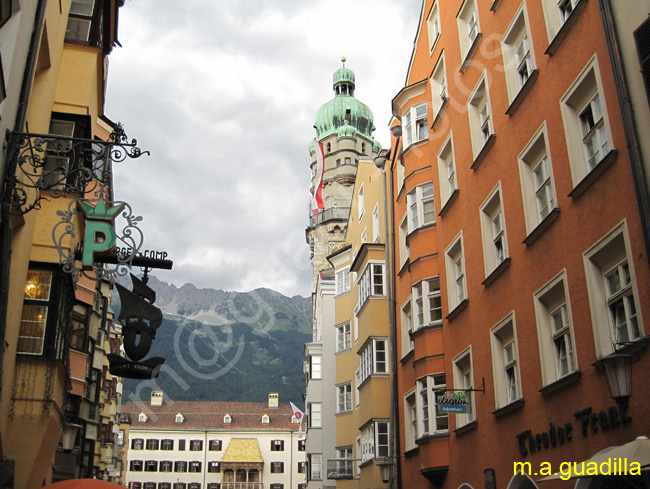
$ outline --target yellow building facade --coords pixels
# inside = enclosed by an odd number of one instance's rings
[[[360,160],[352,201],[345,243],[328,257],[334,267],[337,293],[335,300],[335,326],[337,330],[336,375],[336,437],[337,459],[327,461],[327,476],[336,479],[336,487],[345,488],[383,487],[378,464],[390,455],[390,356],[388,290],[385,241],[386,237],[384,207],[385,183],[383,173],[372,160]]]
[[[38,143],[38,138],[30,135],[55,135],[63,138],[106,139],[114,126],[104,115],[107,56],[116,42],[117,17],[124,0],[98,0],[89,3],[76,0],[62,0],[58,2],[40,2],[34,25],[35,50],[25,79],[24,113],[18,117],[14,133],[29,133],[29,137],[8,140],[8,167],[18,180],[17,188],[26,188],[26,202],[8,204],[16,194],[3,195],[1,258],[10,266],[6,288],[6,317],[0,318],[3,323],[2,385],[0,411],[0,459],[13,461],[13,487],[30,489],[63,478],[99,475],[107,469],[107,463],[99,464],[98,459],[112,460],[113,454],[94,447],[100,427],[119,417],[118,408],[111,406],[118,396],[105,396],[99,403],[92,386],[102,380],[92,373],[98,365],[101,372],[104,361],[110,290],[108,283],[83,277],[75,283],[72,275],[61,267],[62,256],[74,255],[83,237],[83,214],[76,211],[67,224],[74,226],[74,233],[61,232],[54,243],[53,230],[61,228],[63,215],[76,208],[76,199],[84,197],[83,192],[62,192],[80,162],[71,158],[51,157],[51,145],[41,149],[42,161],[31,181],[18,160],[22,150]],[[71,425],[80,428],[72,442],[72,451],[62,452],[62,436]],[[98,455],[80,462],[83,451]],[[106,172],[101,183],[109,188],[112,184]],[[101,387],[117,381],[109,376]]]

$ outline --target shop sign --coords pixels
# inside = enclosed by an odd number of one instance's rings
[[[470,404],[470,400],[465,392],[454,392],[456,393],[445,392],[442,396],[437,399],[438,414],[455,413],[464,414],[469,411]]]
[[[578,427],[584,438],[590,433],[606,432],[630,424],[632,419],[627,412],[628,403],[622,403],[596,413],[590,406],[574,413],[574,417],[578,420]],[[561,423],[557,424],[550,422],[548,430],[536,433],[529,429],[521,432],[516,435],[519,451],[522,456],[558,446],[572,441],[574,429],[572,422]]]
[[[92,267],[96,261],[95,258],[95,253],[105,253],[114,249],[117,237],[114,226],[114,219],[124,207],[124,203],[119,203],[116,205],[107,207],[103,198],[100,198],[94,206],[88,202],[81,199],[78,201],[86,218],[83,247],[82,264],[85,267]]]

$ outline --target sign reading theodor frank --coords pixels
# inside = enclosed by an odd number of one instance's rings
[[[121,309],[118,319],[122,324],[123,345],[126,354],[131,360],[122,357],[116,354],[109,354],[110,373],[122,377],[138,379],[148,379],[157,377],[161,366],[166,360],[161,357],[152,357],[146,360],[142,360],[149,352],[157,330],[161,326],[163,317],[161,310],[153,305],[156,297],[155,292],[143,281],[131,274],[133,290],[129,290],[119,284],[115,284],[119,294],[121,303]]]

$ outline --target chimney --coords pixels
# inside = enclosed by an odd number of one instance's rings
[[[268,407],[273,409],[277,409],[279,405],[279,395],[276,391],[275,393],[269,393],[268,400]]]
[[[164,392],[162,391],[152,391],[151,394],[151,406],[162,406],[164,401]]]

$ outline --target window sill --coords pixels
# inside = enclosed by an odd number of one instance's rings
[[[443,439],[448,439],[449,437],[449,433],[450,432],[447,431],[438,433],[431,434],[427,434],[415,440],[418,445],[425,444],[432,441]]]
[[[435,116],[433,122],[431,126],[431,129],[435,130],[440,122],[445,111],[445,110],[449,104],[449,98],[445,97],[442,102],[441,106]]]
[[[523,407],[524,403],[524,397],[516,400],[504,406],[499,408],[492,412],[497,418],[506,415],[519,409]]]
[[[412,448],[404,452],[403,453],[404,457],[411,457],[419,453],[419,446],[414,447],[416,448]]]
[[[470,167],[472,170],[476,170],[487,154],[495,142],[496,136],[495,134],[491,134],[485,142],[483,146],[477,155]]]
[[[409,248],[410,244],[411,237],[421,232],[428,230],[432,228],[435,228],[436,224],[435,220],[434,222],[423,224],[409,232],[406,236],[406,243]]]
[[[464,73],[471,63],[471,59],[477,49],[479,44],[482,37],[482,33],[478,33],[467,54],[465,57],[463,62],[459,70],[460,73]]]
[[[507,257],[486,277],[482,283],[482,285],[486,287],[495,281],[498,276],[500,276],[503,271],[508,268],[509,264],[510,264],[511,258]]]
[[[539,74],[539,69],[534,69],[511,103],[506,112],[506,115],[512,116],[521,104],[527,94],[531,89],[533,85],[538,78]]]
[[[447,200],[442,206],[439,213],[438,212],[438,216],[442,217],[456,200],[458,198],[459,190],[457,187],[452,193]]]
[[[552,393],[578,381],[582,374],[581,370],[578,370],[566,375],[555,381],[554,381],[538,390],[544,395],[548,395]]]
[[[447,315],[445,319],[449,320],[450,321],[456,318],[461,312],[467,308],[469,302],[469,298],[465,298]]]
[[[458,436],[459,436],[470,431],[471,431],[476,428],[478,424],[478,420],[474,420],[454,430],[454,433]]]
[[[336,412],[335,415],[337,417],[352,414],[353,411],[351,410],[347,410],[349,411]]]
[[[335,352],[335,355],[337,355],[351,351],[351,346],[345,349],[339,350]],[[321,380],[323,379],[318,379]]]
[[[414,350],[410,350],[406,355],[404,355],[400,361],[400,363],[404,364],[406,363],[414,357]]]
[[[389,378],[389,374],[388,373],[384,374],[378,373],[374,373],[376,374],[371,374],[365,379],[357,386],[357,389],[360,390],[366,385],[374,378],[383,378],[387,379]]]
[[[442,327],[442,321],[438,321],[440,322],[424,325],[420,327],[416,330],[408,333],[411,338],[415,338],[420,336],[426,332],[428,331],[441,329]]]
[[[616,160],[618,151],[616,149],[612,149],[574,188],[568,195],[570,197],[574,199],[578,199],[597,178]]]
[[[552,55],[555,53],[571,28],[576,21],[580,13],[586,7],[587,0],[579,0],[574,9],[562,26],[549,45],[544,54]]]
[[[530,246],[545,230],[549,228],[552,223],[556,221],[559,216],[560,211],[560,207],[555,207],[528,235],[523,241],[522,243]]]
[[[401,266],[401,267],[398,272],[398,276],[400,276],[409,268],[410,264],[410,257],[405,260],[405,261]]]
[[[424,139],[417,141],[411,143],[408,147],[404,148],[403,153],[403,155],[407,155],[410,151],[428,141],[428,138],[424,138]]]
[[[430,56],[431,58],[439,41],[441,36],[439,32],[431,45],[430,46]]]

